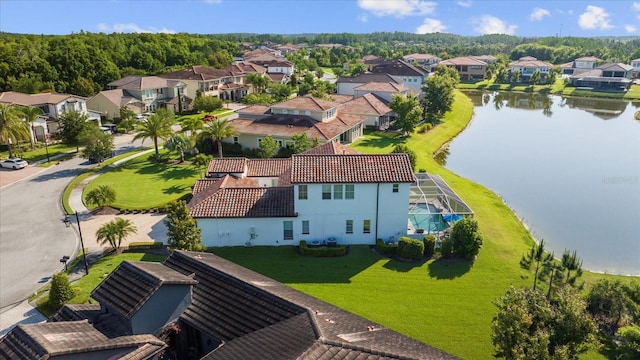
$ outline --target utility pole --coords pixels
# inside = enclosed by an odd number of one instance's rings
[[[87,275],[89,274],[88,265],[85,251],[82,234],[81,231],[79,216],[77,211],[76,210],[75,214],[77,222],[80,238],[83,256],[85,269]]]

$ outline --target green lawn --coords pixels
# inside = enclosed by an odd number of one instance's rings
[[[83,195],[101,185],[108,185],[114,189],[116,194],[116,201],[111,205],[117,208],[135,210],[148,209],[162,206],[169,202],[190,194],[191,188],[199,177],[199,172],[195,167],[185,164],[149,161],[155,155],[151,153],[133,159],[113,168],[108,169],[101,175],[89,183],[85,189]],[[164,149],[161,153],[166,153]]]
[[[22,152],[14,152],[14,156],[15,155],[24,159],[31,163],[37,161],[47,159],[47,149],[43,146],[42,148],[38,148],[34,150],[30,150]],[[48,151],[50,157],[61,154],[71,151],[75,152],[77,147],[71,147],[61,143],[57,143],[48,145]],[[6,158],[9,156],[8,151],[0,152],[0,158]]]
[[[640,100],[640,85],[632,85],[629,91],[625,93],[582,90],[579,90],[572,86],[565,86],[563,80],[559,79],[551,86],[545,85],[525,85],[499,84],[485,80],[477,82],[463,82],[458,85],[458,89],[465,90],[475,89],[480,90],[495,90],[526,92],[536,92],[545,93],[568,96],[606,98],[630,100]]]

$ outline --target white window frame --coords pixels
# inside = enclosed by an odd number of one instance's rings
[[[283,220],[283,240],[293,240],[293,221],[289,220],[285,220],[284,222]]]

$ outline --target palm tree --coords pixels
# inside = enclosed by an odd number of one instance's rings
[[[21,117],[22,115],[18,107],[11,105],[6,105],[0,104],[0,142],[7,144],[9,152],[9,157],[13,158],[12,143],[17,143],[21,140],[25,140],[29,138],[29,126],[27,122],[23,121]]]
[[[171,135],[172,131],[171,127],[173,118],[170,113],[164,109],[158,109],[158,111],[143,121],[138,128],[138,132],[133,138],[132,142],[138,139],[142,139],[143,143],[146,138],[152,139],[154,143],[155,153],[155,158],[159,159],[158,139],[166,139]]]
[[[43,112],[40,108],[32,106],[23,106],[21,109],[22,114],[27,122],[33,129],[33,123],[36,119],[37,121],[38,116],[43,114]],[[33,151],[34,145],[34,141],[36,137],[35,130],[31,137],[31,148]]]
[[[115,191],[111,187],[107,185],[102,185],[88,192],[85,197],[85,201],[90,205],[95,205],[99,208],[102,208],[111,204],[115,201],[116,197]]]
[[[120,248],[122,241],[129,236],[136,233],[137,229],[130,220],[124,219],[117,216],[115,219],[101,226],[96,232],[96,239],[100,245],[104,245],[108,243],[116,252]]]
[[[222,144],[222,140],[238,133],[236,131],[227,120],[215,120],[210,122],[209,122],[203,132],[209,137],[216,141],[218,149],[219,158],[223,158]]]
[[[181,122],[181,132],[183,133],[188,131],[190,135],[191,136],[195,136],[195,132],[198,130],[202,130],[204,127],[204,121],[198,118],[194,117],[190,117],[185,119]]]
[[[205,154],[199,154],[194,157],[192,161],[192,165],[198,169],[199,169],[200,173],[200,177],[203,178],[203,174],[202,169],[208,166],[209,162],[211,161],[211,157]]]
[[[258,73],[248,73],[245,77],[245,82],[253,85],[255,92],[260,93],[264,93],[269,83],[270,82],[268,78],[262,74]]]
[[[193,143],[192,138],[189,138],[183,135],[174,134],[167,140],[164,146],[167,149],[171,151],[175,151],[179,153],[180,157],[180,163],[184,162],[184,152],[189,149],[193,147]]]

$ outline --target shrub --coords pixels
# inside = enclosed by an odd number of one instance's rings
[[[397,252],[399,256],[404,258],[417,261],[422,259],[424,254],[424,243],[421,241],[413,239],[406,237],[400,237]]]
[[[147,242],[131,242],[128,246],[128,250],[132,250],[155,249],[160,248],[163,246],[163,242],[156,242],[151,241]]]
[[[393,255],[397,253],[398,245],[397,243],[389,244],[383,243],[385,242],[381,239],[377,239],[376,242],[376,249],[379,253],[389,255]]]
[[[436,237],[433,235],[429,234],[424,236],[423,240],[424,244],[424,257],[429,258],[433,256],[435,252],[436,241]]]
[[[473,260],[478,253],[483,243],[481,234],[478,229],[478,224],[476,220],[471,218],[465,218],[457,222],[456,222],[450,235],[450,239],[454,254],[462,257],[468,260]]]
[[[300,254],[305,256],[324,257],[337,257],[346,255],[346,246],[328,247],[317,247],[309,248],[305,240],[301,240],[299,248]]]
[[[453,251],[452,244],[449,238],[445,238],[442,242],[440,248],[441,254],[443,258],[448,258],[452,256],[453,255]]]
[[[49,294],[49,305],[56,310],[60,308],[67,302],[74,297],[74,292],[71,286],[66,273],[62,272],[53,275],[52,279],[51,288]]]

